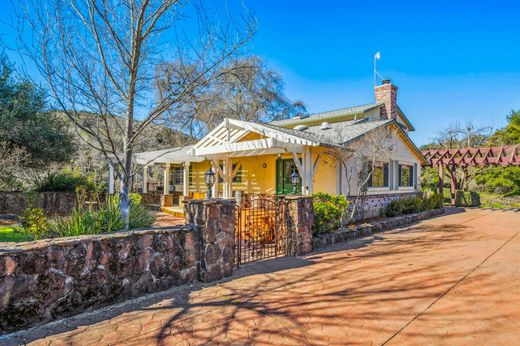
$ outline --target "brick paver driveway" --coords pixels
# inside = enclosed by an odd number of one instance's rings
[[[343,247],[338,246],[301,258],[286,258],[242,268],[232,280],[211,285],[179,288],[140,300],[72,318],[62,322],[48,325],[0,342],[20,342],[22,336],[37,344],[68,344],[87,345],[122,344],[126,345],[233,344],[282,344],[293,345],[316,344],[462,344],[520,344],[520,213],[482,210],[468,210],[463,213],[449,215],[426,221],[403,230],[377,235]]]

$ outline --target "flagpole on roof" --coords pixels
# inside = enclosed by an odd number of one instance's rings
[[[381,57],[381,55],[379,51],[374,55],[374,72],[373,70],[374,78],[374,88],[377,84],[377,68],[376,70],[377,63],[377,59],[378,61]]]

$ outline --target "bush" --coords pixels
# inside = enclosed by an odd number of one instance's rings
[[[438,193],[433,193],[429,196],[415,197],[404,197],[400,199],[391,201],[384,210],[383,214],[388,217],[393,217],[398,216],[404,214],[411,214],[421,212],[426,210],[430,210],[435,209],[442,207],[443,196]]]
[[[95,183],[88,178],[76,173],[68,172],[62,172],[64,173],[53,174],[49,175],[42,181],[37,185],[36,190],[40,192],[58,191],[69,192],[75,192],[77,188],[81,187],[88,191],[94,191],[96,187]]]
[[[455,206],[460,207],[469,207],[478,206],[481,204],[480,199],[480,193],[473,191],[469,191],[464,192],[460,190],[457,190],[455,196]],[[451,205],[451,193],[448,189],[444,189],[444,202]]]
[[[33,236],[36,240],[48,237],[49,233],[49,224],[43,210],[38,208],[28,208],[23,210],[18,219],[20,224],[19,230],[24,232],[29,235]]]
[[[109,233],[124,229],[125,224],[118,206],[119,200],[118,196],[112,196],[107,198],[106,202],[97,210],[90,208],[79,207],[74,210],[71,217],[55,219],[52,225],[53,231],[55,235],[60,237],[69,236],[75,236],[89,234]],[[137,204],[140,199],[135,197],[136,194],[131,194],[131,204],[129,218],[129,229],[149,227],[155,222],[155,215],[141,204]]]
[[[322,193],[315,193],[313,197],[315,220],[313,227],[313,232],[316,234],[333,231],[341,227],[342,223],[345,218],[349,203],[349,201],[343,196],[338,196]]]

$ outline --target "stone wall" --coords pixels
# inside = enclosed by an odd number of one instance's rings
[[[14,214],[18,215],[24,209],[32,205],[33,207],[42,209],[49,214],[56,214],[65,215],[70,213],[76,205],[76,195],[72,192],[43,192],[31,194],[20,192],[0,192],[0,214]]]
[[[286,197],[288,210],[287,222],[289,242],[289,255],[296,256],[306,255],[312,251],[312,226],[314,223],[314,213],[313,200],[311,196],[299,196],[297,197]]]
[[[380,216],[382,211],[391,201],[401,199],[399,198],[416,196],[419,194],[416,192],[409,192],[407,193],[395,193],[391,194],[369,195],[362,197],[358,205],[363,205],[363,212],[360,208],[357,213],[356,211],[355,221],[361,221],[367,219],[378,217]],[[356,197],[346,197],[350,202],[349,208],[349,212],[352,211]]]
[[[375,221],[338,230],[333,232],[320,234],[312,238],[312,245],[313,249],[319,249],[332,244],[344,242],[372,235],[380,232],[398,227],[405,226],[434,216],[443,214],[445,212],[444,208],[441,208],[413,214],[399,216]]]
[[[232,275],[235,262],[234,254],[235,240],[234,236],[235,222],[235,200],[219,199],[203,199],[189,201],[184,205],[185,216],[187,224],[192,224],[196,225],[200,228],[201,240],[201,258],[199,272],[199,280],[203,282],[207,282],[221,279]]]
[[[59,318],[80,312],[86,309],[119,301],[123,299],[161,290],[174,286],[192,282],[197,279],[197,269],[200,264],[200,236],[194,226],[175,226],[169,229],[136,231],[103,235],[46,240],[20,244],[3,247],[0,256],[0,331],[4,332]]]

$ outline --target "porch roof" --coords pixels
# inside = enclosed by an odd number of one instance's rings
[[[195,145],[186,145],[188,146],[172,148],[161,150],[137,153],[135,156],[137,164],[144,165],[155,163],[183,163],[187,161],[192,162],[200,162],[205,161],[203,157],[192,156],[192,150]]]
[[[260,155],[281,153],[286,151],[295,152],[299,152],[303,151],[305,146],[339,146],[325,136],[308,132],[279,127],[274,125],[249,122],[232,119],[224,119],[226,120],[209,133],[192,148],[192,156],[202,157],[235,156],[233,157]],[[249,133],[255,133],[265,138],[253,140],[239,141]]]

